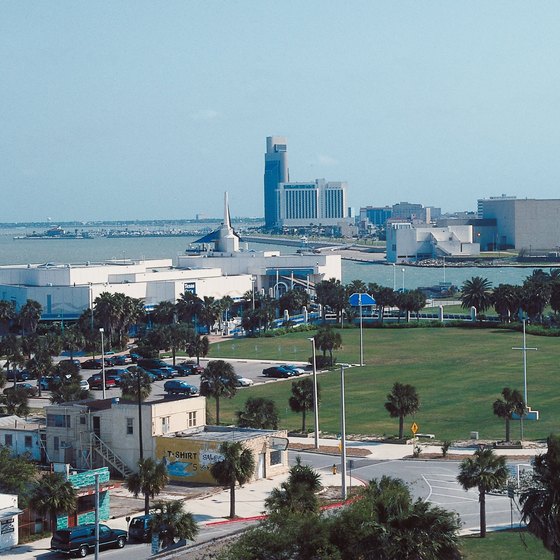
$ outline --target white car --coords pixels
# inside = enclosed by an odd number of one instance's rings
[[[250,386],[254,384],[254,380],[240,376],[236,376],[237,386],[241,387],[245,387]]]
[[[82,379],[79,384],[81,390],[89,390],[90,388],[88,381],[84,379]]]

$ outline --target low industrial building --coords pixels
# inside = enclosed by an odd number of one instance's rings
[[[252,452],[256,468],[252,480],[256,480],[282,474],[288,471],[287,431],[283,430],[262,430],[246,428],[210,426],[206,426],[199,428],[160,436],[155,438],[156,459],[165,461],[170,479],[174,481],[205,484],[217,484],[210,471],[211,466],[222,459],[219,449],[221,444],[225,442],[241,442],[243,446]]]
[[[28,454],[31,460],[42,463],[46,463],[46,454],[44,442],[45,434],[45,426],[44,419],[31,419],[27,420],[16,415],[4,415],[0,417],[0,445],[9,450],[12,457],[16,457],[24,454]]]

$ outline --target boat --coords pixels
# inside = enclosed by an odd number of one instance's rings
[[[16,236],[13,238],[18,240],[25,239],[45,239],[49,240],[58,239],[92,239],[93,237],[89,231],[75,229],[74,231],[67,231],[59,226],[54,226],[41,233],[38,233],[34,231],[30,234],[20,236]]]

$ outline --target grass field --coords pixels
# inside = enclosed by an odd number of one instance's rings
[[[544,548],[541,541],[537,539],[532,535],[526,532],[514,531],[499,531],[490,533],[483,539],[476,537],[466,537],[461,539],[461,545],[465,560],[486,560],[490,559],[527,560],[549,560],[553,558],[552,554]]]
[[[348,434],[391,435],[397,433],[397,419],[391,419],[383,405],[395,381],[415,385],[420,396],[421,408],[416,415],[405,420],[407,428],[415,420],[421,432],[432,433],[440,440],[468,439],[471,431],[478,431],[480,439],[504,439],[504,422],[493,415],[492,404],[506,385],[523,391],[523,352],[511,348],[522,346],[522,334],[506,330],[448,328],[364,329],[364,367],[346,368],[346,410]],[[540,439],[559,429],[558,416],[560,401],[559,362],[560,338],[527,336],[527,347],[538,347],[538,351],[527,351],[528,373],[528,403],[535,410],[539,410],[541,418],[538,422],[525,422],[525,439]],[[271,338],[225,340],[212,345],[209,358],[235,358],[292,361],[307,361],[311,353],[310,332]],[[298,429],[301,424],[300,416],[290,412],[288,405],[292,381],[278,381],[240,391],[232,400],[221,399],[221,421],[227,424],[234,421],[235,411],[240,410],[249,395],[268,397],[276,400],[281,416],[281,428]],[[340,430],[339,414],[340,374],[337,370],[319,375],[321,388],[320,427],[323,433],[337,434]],[[336,352],[338,362],[359,363],[359,329],[344,329],[341,333],[344,346]],[[519,422],[512,422],[512,438],[518,439],[520,435]],[[237,365],[235,370],[243,375],[243,365]],[[211,401],[208,410],[213,414],[214,408]],[[312,427],[312,417],[307,424]]]

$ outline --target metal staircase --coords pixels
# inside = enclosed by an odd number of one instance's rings
[[[134,473],[119,456],[114,453],[108,445],[95,434],[91,432],[91,440],[92,448],[106,461],[122,474],[125,478]]]

